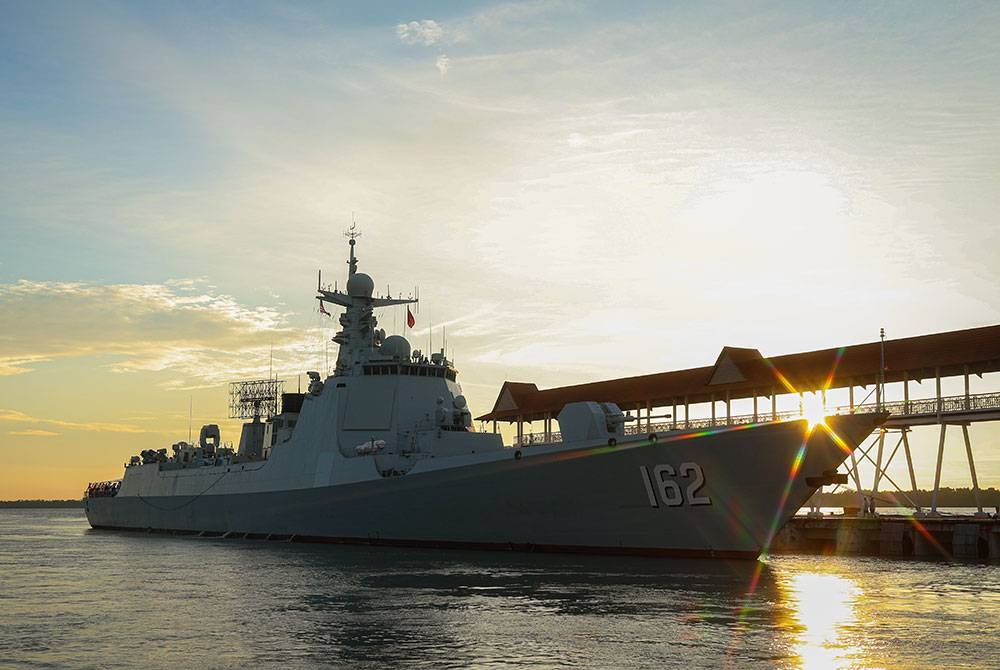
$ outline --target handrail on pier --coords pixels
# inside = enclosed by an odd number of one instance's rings
[[[852,406],[838,406],[824,409],[825,416],[865,413],[889,412],[893,421],[959,414],[967,415],[982,412],[1000,411],[1000,392],[902,401],[865,403]],[[804,414],[799,411],[786,411],[777,413],[762,413],[725,417],[690,419],[655,423],[647,427],[646,424],[625,426],[625,435],[641,435],[649,433],[745,425],[800,418]],[[514,446],[521,447],[562,442],[561,432],[552,432],[546,437],[546,433],[530,433],[522,435],[519,441],[515,438]]]

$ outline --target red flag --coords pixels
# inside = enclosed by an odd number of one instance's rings
[[[328,316],[331,316],[329,312],[325,310],[325,308],[323,300],[320,300],[320,305],[319,309],[320,313],[324,314]]]
[[[407,306],[407,326],[412,329],[415,325],[415,319],[412,313]]]

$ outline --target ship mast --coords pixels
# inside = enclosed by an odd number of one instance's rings
[[[358,260],[355,255],[355,249],[356,241],[362,234],[356,230],[356,222],[352,221],[352,225],[348,231],[344,233],[345,237],[348,237],[350,249],[349,266],[349,278],[357,272],[357,266]]]
[[[355,246],[360,235],[355,222],[345,234],[349,245],[349,270],[346,291],[325,289],[320,285],[316,299],[346,308],[339,318],[341,329],[332,339],[340,345],[334,375],[345,375],[360,374],[360,366],[372,359],[379,359],[379,349],[385,337],[384,331],[377,328],[378,322],[372,311],[379,307],[417,303],[417,298],[395,298],[374,296],[374,280],[368,275],[357,270],[358,260],[355,254]]]

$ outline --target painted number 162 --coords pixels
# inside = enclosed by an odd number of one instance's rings
[[[711,497],[698,495],[699,490],[705,485],[705,478],[701,467],[697,463],[687,462],[680,464],[676,471],[671,465],[661,464],[654,466],[651,473],[645,466],[639,466],[643,482],[651,507],[656,508],[660,506],[660,501],[664,506],[673,507],[687,504],[691,506],[706,505],[712,505]],[[683,492],[675,477],[692,480],[687,485]]]

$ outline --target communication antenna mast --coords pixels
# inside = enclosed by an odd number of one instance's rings
[[[343,234],[350,240],[355,240],[362,235],[357,229],[357,225],[352,213],[352,223],[349,229]]]
[[[357,231],[357,225],[354,219],[354,214],[352,211],[352,223],[350,229],[343,234],[349,239],[350,252],[349,265],[349,276],[352,276],[356,273],[358,260],[355,256],[354,250],[357,238],[361,237],[361,233]]]

